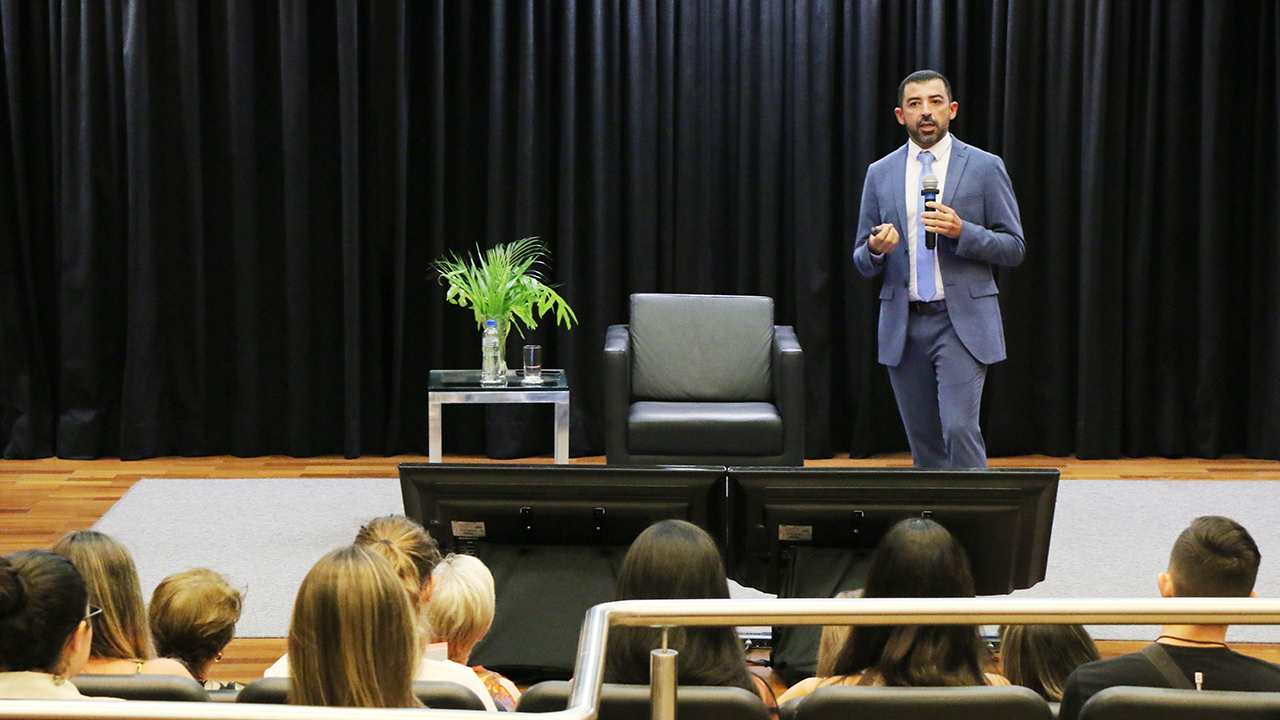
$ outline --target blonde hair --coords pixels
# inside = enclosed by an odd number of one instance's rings
[[[435,585],[427,613],[428,622],[433,634],[432,640],[448,642],[449,660],[464,662],[477,642],[481,640],[491,627],[496,607],[494,579],[490,571],[480,559],[467,555],[449,554],[434,570]]]
[[[294,607],[288,642],[292,679],[289,698],[292,704],[346,707],[421,707],[411,688],[418,660],[413,609],[393,568],[384,558],[362,546],[354,545],[332,551],[314,565],[301,584]]]
[[[354,544],[370,547],[389,561],[416,605],[418,594],[429,584],[434,568],[442,560],[437,543],[420,524],[402,515],[389,515],[373,519],[360,528],[354,540]]]
[[[155,587],[148,610],[151,630],[158,656],[176,658],[199,680],[205,679],[207,669],[234,636],[235,626],[241,616],[243,600],[241,592],[229,584],[225,577],[207,568],[195,568],[167,576]]]
[[[817,656],[817,660],[815,672],[816,677],[830,677],[834,675],[834,666],[838,655],[849,635],[851,626],[845,625],[827,625],[822,628]],[[849,598],[856,598],[861,596],[861,590],[844,590],[834,597],[838,599]]]
[[[91,657],[142,660],[153,658],[146,612],[135,563],[128,549],[114,538],[93,530],[68,532],[54,544],[52,551],[70,560],[84,578],[88,589],[90,602],[102,608],[103,613],[92,621],[94,630],[90,653]]]

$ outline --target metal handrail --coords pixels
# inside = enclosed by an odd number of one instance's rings
[[[610,626],[756,625],[1011,624],[1280,624],[1280,600],[1243,598],[1090,599],[955,598],[929,599],[651,600],[611,602],[589,609],[580,636],[574,682],[566,710],[548,713],[501,713],[510,720],[593,720],[597,716],[601,690],[605,646]],[[46,720],[88,720],[95,717],[119,720],[402,720],[408,714],[433,720],[469,720],[497,714],[477,711],[447,710],[365,709],[137,701],[0,700],[0,720],[27,718]]]

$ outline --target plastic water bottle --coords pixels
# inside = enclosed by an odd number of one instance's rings
[[[501,369],[500,341],[495,319],[488,319],[483,332],[482,341],[482,356],[481,385],[499,385],[505,382]]]

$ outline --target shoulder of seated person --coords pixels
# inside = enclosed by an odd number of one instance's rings
[[[984,674],[987,685],[992,686],[1009,686],[1012,684],[1008,679],[1001,675],[993,673],[986,673]]]
[[[189,671],[178,661],[167,658],[160,658],[144,661],[140,671],[138,665],[139,661],[130,659],[97,657],[88,659],[81,673],[88,674],[121,674],[125,675],[140,674],[165,674],[176,675],[191,678]]]
[[[778,698],[779,702],[783,702],[805,696],[822,687],[833,685],[855,684],[860,675],[852,676],[810,677],[795,684]]]
[[[185,666],[178,661],[170,658],[157,658],[144,662],[141,671],[142,674],[161,674],[176,675],[191,678],[192,676]]]
[[[90,657],[86,661],[81,674],[135,674],[137,667],[137,661],[116,658],[96,657]]]

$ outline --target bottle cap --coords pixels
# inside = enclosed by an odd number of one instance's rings
[[[491,326],[496,327],[496,320],[494,319],[487,319],[486,322],[486,326]]]

